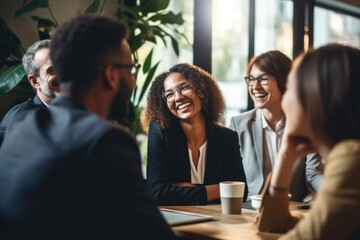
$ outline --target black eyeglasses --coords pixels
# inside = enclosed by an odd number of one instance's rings
[[[168,90],[164,93],[162,97],[165,102],[170,103],[175,100],[175,92],[177,92],[184,96],[185,94],[185,96],[190,93],[193,89],[193,87],[190,82],[185,82],[177,86],[175,90]]]
[[[266,85],[269,83],[270,78],[273,78],[273,76],[266,74],[267,75],[262,75],[258,77],[248,76],[244,77],[245,80],[248,86],[253,86],[256,80],[261,86]]]
[[[123,68],[130,68],[131,72],[132,75],[136,76],[141,66],[140,64],[120,64],[114,63],[110,65],[114,66],[112,67]]]

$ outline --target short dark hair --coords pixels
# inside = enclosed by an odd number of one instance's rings
[[[359,65],[360,61],[360,50],[351,47],[338,44],[331,44],[309,52],[299,58],[302,58],[294,71],[294,75],[297,83],[298,95],[302,106],[309,120],[311,129],[319,140],[332,145],[342,140],[349,139],[360,139],[360,69]]]
[[[90,15],[86,15],[74,18],[62,24],[56,31],[52,38],[50,54],[53,65],[60,83],[71,83],[72,87],[72,91],[78,92],[92,84],[103,72],[103,67],[113,61],[120,52],[120,42],[127,37],[128,31],[127,26],[115,20],[105,17]]]
[[[291,59],[281,52],[277,50],[271,50],[254,57],[249,61],[247,69],[247,75],[249,75],[253,66],[256,65],[259,69],[272,76],[275,77],[278,86],[281,94],[285,94],[287,78],[292,66],[292,62]]]
[[[22,59],[23,66],[27,75],[33,75],[38,76],[39,74],[39,67],[34,60],[36,54],[39,50],[44,49],[50,49],[50,40],[46,39],[48,40],[41,40],[36,42],[28,48]]]
[[[194,86],[196,93],[201,100],[205,119],[208,124],[213,124],[223,120],[223,115],[225,111],[225,103],[221,91],[218,86],[215,79],[206,71],[194,65],[185,63],[181,63],[176,65],[169,69],[169,71],[158,75],[153,82],[150,88],[147,99],[147,104],[142,119],[142,126],[146,133],[147,132],[149,125],[152,121],[157,121],[161,129],[172,127],[171,126],[177,119],[172,114],[168,108],[166,103],[162,98],[164,91],[164,80],[172,73],[180,73]]]

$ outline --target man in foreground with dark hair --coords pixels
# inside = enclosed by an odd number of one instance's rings
[[[12,124],[0,150],[0,214],[3,220],[0,232],[0,239],[32,239],[174,239],[173,233],[147,194],[141,172],[139,150],[133,138],[123,131],[115,127],[105,119],[109,114],[125,115],[134,83],[134,78],[131,73],[137,66],[132,63],[129,47],[126,40],[127,34],[126,26],[108,18],[96,16],[83,16],[72,19],[60,26],[52,38],[50,55],[62,89],[62,96],[57,97],[48,108],[34,111],[20,124]]]

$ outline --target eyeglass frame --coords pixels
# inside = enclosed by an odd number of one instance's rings
[[[115,63],[111,64],[113,67],[120,68],[130,68],[131,74],[135,76],[137,75],[139,70],[141,66],[141,64],[124,64]]]
[[[171,90],[173,94],[174,94],[172,98],[172,100],[168,101],[167,100],[165,95],[167,91],[168,93],[170,90],[164,91],[162,94],[162,98],[166,103],[170,103],[174,101],[175,99],[175,94],[177,91],[180,95],[185,96],[182,92],[183,88],[182,88],[181,87],[185,85],[185,84],[189,84],[187,85],[189,86],[191,91],[194,91],[195,90],[191,82],[188,81],[184,82],[178,85],[175,89],[176,90]],[[180,90],[179,88],[180,88],[181,88]]]
[[[263,74],[257,77],[254,77],[250,75],[249,76],[245,76],[244,79],[247,85],[249,86],[253,86],[255,82],[255,79],[260,86],[264,86],[268,84],[271,78],[273,78],[275,77],[269,74]],[[267,77],[267,79],[266,83],[263,84],[260,82],[263,77]],[[247,81],[251,78],[253,78],[253,84],[251,84]]]

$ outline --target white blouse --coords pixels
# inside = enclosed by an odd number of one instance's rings
[[[198,166],[196,167],[193,162],[192,156],[192,152],[190,148],[188,148],[190,164],[191,168],[191,183],[196,184],[203,184],[204,182],[205,169],[206,163],[207,141],[205,141],[203,145],[199,148],[200,154],[198,164]]]

